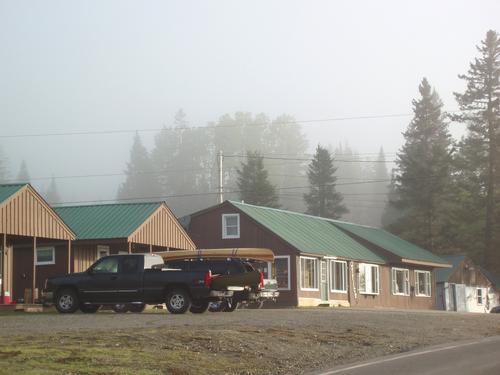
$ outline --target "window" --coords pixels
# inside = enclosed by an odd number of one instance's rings
[[[138,273],[139,271],[140,258],[136,256],[127,256],[122,259],[121,267],[121,271],[119,272],[126,274],[131,274]]]
[[[222,239],[240,238],[240,226],[239,224],[240,220],[239,214],[222,214]]]
[[[302,290],[318,290],[318,266],[317,268],[318,259],[314,258],[300,257],[301,267],[301,283],[300,285]]]
[[[274,267],[272,267],[272,278],[277,280],[278,289],[283,290],[290,290],[290,256],[275,256]]]
[[[36,265],[51,265],[55,264],[55,251],[54,247],[38,247],[36,251]]]
[[[483,305],[483,292],[482,288],[477,288],[477,304],[479,305]]]
[[[359,289],[360,293],[365,294],[379,294],[379,268],[377,265],[363,264],[359,264]]]
[[[416,296],[421,296],[430,297],[431,295],[431,276],[429,271],[417,271],[419,270],[415,271],[415,290]]]
[[[118,267],[119,259],[116,257],[109,257],[104,259],[95,265],[92,270],[93,273],[118,273]]]
[[[330,261],[330,279],[331,277],[330,283],[332,292],[340,292],[344,293],[347,292],[347,262],[343,261]]]
[[[407,269],[396,268],[392,268],[392,295],[409,295],[409,270]]]
[[[97,259],[99,259],[110,254],[110,247],[108,246],[101,245],[97,245]]]

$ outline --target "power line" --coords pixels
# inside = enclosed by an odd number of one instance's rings
[[[224,158],[261,158],[265,160],[276,160],[299,161],[311,161],[315,159],[310,158],[296,158],[274,157],[258,156],[248,155],[234,154],[232,155],[224,155]],[[333,158],[332,161],[334,163],[338,162],[351,163],[392,163],[397,161],[395,160],[364,160],[354,159],[350,160],[344,159],[337,159]]]

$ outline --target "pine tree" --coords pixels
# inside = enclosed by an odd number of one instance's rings
[[[312,215],[336,219],[340,218],[344,214],[349,212],[342,202],[343,198],[341,194],[336,191],[335,186],[336,179],[335,175],[336,169],[333,164],[333,159],[327,149],[318,145],[313,159],[308,168],[308,177],[310,185],[310,192],[303,195],[307,208],[307,213]]]
[[[464,94],[455,93],[457,101],[462,112],[453,119],[467,123],[468,133],[461,146],[473,149],[467,154],[472,157],[471,163],[467,166],[480,177],[481,186],[484,191],[485,214],[484,223],[484,255],[482,259],[482,264],[491,266],[493,270],[500,272],[500,256],[498,248],[500,238],[496,235],[498,223],[498,186],[500,179],[499,169],[500,131],[500,41],[499,34],[495,31],[489,30],[485,38],[477,48],[479,55],[470,65],[467,74],[458,76],[468,84]],[[465,157],[467,152],[462,153]]]
[[[56,182],[54,177],[52,177],[51,181],[45,193],[45,198],[48,203],[52,205],[52,204],[56,204],[61,202],[60,194],[59,193],[57,187]]]
[[[247,152],[247,163],[241,163],[241,169],[237,169],[238,178],[237,183],[240,199],[247,203],[262,206],[275,208],[279,208],[278,198],[275,187],[268,181],[268,173],[264,168],[263,157],[257,152]]]
[[[127,164],[126,175],[126,180],[120,187],[117,194],[118,199],[138,198],[153,198],[158,199],[157,194],[157,181],[148,152],[142,143],[140,136],[136,133],[130,155],[130,160]]]
[[[30,177],[25,160],[23,160],[21,164],[20,169],[17,176],[17,181],[19,182],[26,183],[30,182]]]
[[[442,112],[443,103],[424,77],[419,87],[420,99],[412,101],[414,116],[412,120],[404,134],[405,142],[398,154],[396,163],[398,168],[395,178],[395,187],[398,199],[397,207],[403,211],[401,219],[397,221],[397,226],[389,227],[394,232],[411,241],[431,250],[441,250],[445,245],[440,237],[442,231],[446,230],[447,222],[446,212],[440,209],[449,198],[451,179],[452,158],[451,154],[452,146],[452,140]]]

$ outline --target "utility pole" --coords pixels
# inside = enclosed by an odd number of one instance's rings
[[[218,163],[219,180],[218,195],[218,203],[222,203],[223,201],[223,151],[219,149],[218,155],[217,153]]]

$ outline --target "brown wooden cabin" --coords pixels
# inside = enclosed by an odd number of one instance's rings
[[[84,271],[99,258],[106,255],[124,253],[142,253],[175,250],[195,250],[195,245],[166,204],[162,202],[149,202],[145,203],[125,203],[59,207],[54,209],[77,235],[73,245],[72,271],[77,272]]]
[[[276,255],[274,264],[257,264],[267,277],[277,278],[280,294],[277,304],[287,306],[316,306],[320,305],[428,309],[435,308],[435,284],[434,269],[448,266],[443,260],[431,253],[378,228],[368,227],[282,210],[256,206],[237,202],[228,201],[185,217],[181,221],[198,248],[264,247],[272,249]]]
[[[9,185],[0,185],[0,232],[1,236],[0,251],[0,271],[1,286],[0,303],[8,303],[24,298],[25,289],[34,290],[35,288],[42,289],[45,278],[59,274],[64,274],[70,272],[71,242],[75,237],[74,233],[35,190],[30,184],[11,184]]]

